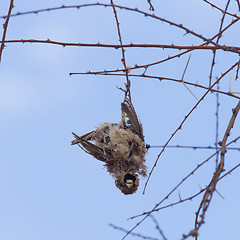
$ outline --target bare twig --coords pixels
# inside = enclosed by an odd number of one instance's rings
[[[151,0],[147,0],[147,1],[149,4],[150,8],[149,9],[150,11],[154,11],[154,8],[151,2]]]
[[[219,123],[219,105],[220,107],[219,98],[219,94],[217,91],[216,96],[216,128],[215,145],[217,149],[218,147],[218,141]],[[211,86],[211,82],[213,70],[215,63],[216,52],[217,51],[213,50],[213,57],[212,62],[209,79],[209,87]],[[230,0],[228,0],[227,5],[226,3],[225,9],[223,13],[223,17],[222,17],[219,29],[219,33],[222,31],[224,21],[226,13],[227,10],[229,6]],[[217,41],[215,42],[219,43],[220,37],[221,39],[222,34],[219,34],[217,38]],[[218,157],[219,155],[217,153],[216,158],[216,169],[218,165]],[[219,83],[217,83],[217,90],[219,90]]]
[[[155,15],[156,14],[151,14],[140,10],[136,8],[131,8],[114,4],[114,7],[117,8],[124,9],[130,11],[137,12],[135,13],[143,14],[144,16],[153,18],[169,24],[172,26],[174,26],[183,30],[188,34],[192,34],[192,35],[197,37],[207,42],[217,46],[220,47],[220,46],[211,40],[189,29],[181,24],[178,24]],[[59,7],[44,9],[40,10],[30,11],[26,13],[19,13],[13,16],[19,16],[19,15],[36,13],[46,11],[71,8],[76,8],[78,9],[82,7],[99,6],[108,7],[112,7],[112,4],[94,3],[92,4],[86,4],[80,5],[68,6],[62,5],[64,6]],[[239,17],[235,17],[238,19],[240,19]],[[223,46],[223,50],[225,49]]]
[[[146,12],[140,10],[136,8],[131,8],[114,4],[114,7],[131,11],[141,14],[145,15],[144,16],[153,18],[169,24],[172,26],[178,27],[179,28],[183,30],[188,34],[191,34],[209,43],[211,43],[219,48],[220,48],[223,50],[228,50],[224,47],[226,46],[221,46],[209,39],[189,29],[181,24],[178,24],[173,22],[157,16],[154,14],[150,14]],[[82,7],[98,6],[111,7],[113,6],[110,4],[96,3],[92,3],[94,4],[88,4],[69,6],[64,6],[52,8],[44,9],[40,10],[30,11],[26,13],[25,14],[29,14],[41,12],[46,11],[62,9],[71,8],[76,8],[78,9]],[[19,13],[14,16],[24,15],[23,14],[25,13]],[[239,17],[235,17],[238,18],[233,21],[238,20],[240,19]]]
[[[96,2],[98,3],[85,4],[77,5],[64,5],[57,7],[48,8],[42,9],[34,10],[23,12],[18,12],[14,14],[11,14],[11,17],[22,16],[22,15],[37,14],[43,12],[47,12],[54,11],[58,10],[71,9],[75,8],[78,9],[86,7],[102,6],[106,7],[110,7],[112,5],[108,4],[100,3]],[[129,8],[124,6],[116,5],[117,4],[113,5],[118,8],[127,10],[132,11],[136,11],[141,13],[145,13],[143,11],[139,11],[138,9]],[[213,7],[221,11],[222,12],[224,12],[224,10],[209,2],[205,0],[204,1],[209,4]],[[232,14],[228,12],[225,13],[235,18],[239,18],[236,14]],[[0,16],[0,18],[5,18],[8,16],[4,15],[6,16]],[[239,0],[236,1],[239,2]],[[148,1],[150,0],[146,0]],[[150,13],[149,15],[151,15]]]
[[[60,45],[64,47],[70,46],[87,47],[94,47],[109,48],[113,48],[117,49],[122,47],[127,48],[160,48],[164,49],[164,48],[168,49],[185,50],[183,49],[195,50],[199,49],[204,50],[216,50],[220,49],[226,51],[233,52],[239,54],[240,54],[240,47],[230,46],[220,46],[222,45],[214,46],[186,46],[172,45],[152,44],[132,44],[134,43],[120,45],[116,44],[111,44],[91,43],[78,43],[64,42],[54,41],[49,39],[45,40],[37,39],[18,39],[14,40],[6,40],[5,43],[40,43],[49,44]]]
[[[219,105],[220,107],[219,98],[219,93],[218,91],[216,94],[216,129],[215,144],[216,149],[218,150],[219,148],[218,141],[219,143],[219,135],[218,137],[219,133]],[[216,158],[216,169],[218,165],[219,156],[218,158],[219,155],[217,153]],[[219,91],[219,82],[217,85],[217,90]]]
[[[236,0],[238,6],[239,12],[240,10],[240,1],[238,0]]]
[[[181,83],[181,80],[165,77],[160,76],[144,75],[133,74],[129,74],[130,77],[145,78],[156,79],[162,81],[172,81],[176,82]],[[116,76],[125,76],[125,74],[113,74],[106,71],[106,73],[102,72],[103,71],[97,72],[93,72],[87,71],[89,72],[81,73],[70,73],[70,75],[78,74],[83,75],[93,74],[94,75],[99,75]],[[233,97],[237,99],[240,99],[240,97],[239,97],[235,95],[231,92],[226,92],[214,89],[211,89],[211,92],[218,92],[222,94],[227,95],[231,97]],[[204,89],[208,90],[209,88],[202,85],[185,81],[184,82],[185,84],[193,86]]]
[[[213,68],[215,64],[216,50],[213,50],[213,56],[211,68],[210,72],[209,81],[209,87],[211,86],[211,82],[213,70]],[[223,31],[222,30],[223,25],[225,17],[226,12],[228,8],[230,1],[231,0],[228,0],[227,5],[226,3],[225,11],[223,13],[223,17],[222,17],[219,29],[219,32]],[[217,38],[216,44],[217,43],[219,43],[219,41],[222,36],[222,34],[219,34]]]
[[[240,64],[238,64],[236,72],[235,81],[238,79],[239,71]]]
[[[205,2],[210,5],[214,8],[218,9],[220,11],[224,14],[231,15],[229,16],[235,17],[239,17],[235,14],[232,14],[228,12],[227,11],[226,9],[224,10],[210,2],[206,0],[202,0]]]
[[[3,25],[3,29],[4,29],[1,43],[0,50],[0,63],[1,61],[2,53],[4,48],[5,44],[4,45],[7,30],[8,24],[10,18],[11,12],[14,6],[13,4],[14,0],[11,0],[10,3],[10,4],[7,16],[4,24]]]
[[[190,49],[178,54],[172,55],[174,56],[169,56],[166,58],[162,60],[155,62],[147,64],[141,65],[136,65],[129,70],[131,70],[141,68],[145,68],[145,71],[148,67],[152,66],[168,61],[172,59],[179,58],[181,56],[194,50],[195,49]],[[240,19],[235,19],[229,24],[221,31],[216,34],[211,38],[209,39],[213,40],[224,32],[237,22]],[[111,70],[107,71],[105,70],[98,73],[107,73],[118,72],[125,71],[125,69],[115,69],[117,70]],[[204,46],[209,44],[209,42],[206,42],[200,45],[198,46]],[[82,74],[80,73],[70,73],[70,75],[77,74]],[[145,72],[144,73],[145,75]]]
[[[213,149],[216,150],[220,149],[218,147],[206,146],[190,146],[174,145],[169,145],[165,147],[168,148],[174,148],[187,149],[191,149],[195,150],[202,149],[207,150],[205,149],[211,150]],[[163,145],[152,145],[154,146],[147,144],[146,148],[148,149],[153,148],[162,148],[165,146]],[[235,150],[240,151],[240,148],[239,148],[230,147],[225,149],[229,150]]]
[[[126,64],[125,52],[122,41],[121,33],[118,19],[117,12],[114,6],[113,0],[109,0],[111,1],[111,5],[113,9],[114,14],[116,22],[117,29],[119,38],[120,46],[121,44],[122,56],[122,62],[124,66],[125,70],[127,84],[126,82],[125,100],[126,99],[128,95],[130,101],[131,101],[130,84],[129,75],[128,77],[128,72]]]

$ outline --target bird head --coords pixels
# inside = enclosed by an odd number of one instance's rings
[[[137,191],[139,184],[139,180],[138,175],[133,173],[130,170],[129,172],[125,172],[118,177],[115,181],[116,186],[121,190],[121,192],[125,194],[126,195],[135,193]]]

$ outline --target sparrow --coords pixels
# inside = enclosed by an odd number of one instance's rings
[[[106,122],[98,126],[95,130],[81,136],[73,133],[75,140],[72,141],[72,145],[76,144],[87,153],[91,155],[95,158],[105,163],[104,165],[110,174],[115,180],[115,185],[126,195],[135,193],[137,191],[139,184],[139,175],[143,176],[147,176],[147,168],[145,165],[145,159],[146,151],[142,125],[138,119],[137,115],[130,100],[128,99],[121,103],[122,117],[121,121],[117,123]]]

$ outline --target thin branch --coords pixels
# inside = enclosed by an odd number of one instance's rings
[[[10,18],[11,12],[14,6],[13,4],[14,0],[11,0],[10,3],[9,9],[8,12],[5,23],[3,25],[3,29],[4,29],[1,43],[0,50],[0,61],[1,63],[2,53],[5,45],[4,43],[6,35],[8,24]]]
[[[238,0],[236,0],[238,6],[239,12],[240,10],[240,1]]]
[[[165,77],[157,76],[147,75],[129,74],[130,77],[132,77],[156,79],[160,81],[172,81],[176,82],[181,83],[181,80]],[[125,76],[125,74],[116,74],[108,73],[108,71],[105,72],[107,73],[101,72],[103,71],[97,72],[93,72],[87,71],[89,72],[81,73],[68,73],[71,75],[77,74],[84,75],[96,75],[113,76]],[[240,99],[240,97],[239,97],[235,95],[231,92],[226,92],[214,89],[211,89],[211,92],[218,92],[222,94],[227,95],[231,97],[233,97],[237,99]],[[184,82],[185,84],[194,86],[200,88],[202,88],[208,90],[209,88],[202,85],[197,84],[185,81]]]
[[[67,6],[63,5],[59,7],[49,8],[37,10],[24,12],[20,12],[11,15],[12,17],[15,16],[19,16],[29,14],[36,14],[41,12],[57,10],[65,9],[69,9],[74,8],[79,9],[83,7],[97,6],[101,6],[110,7],[111,5],[99,3],[92,3],[94,4],[89,4],[77,5]],[[123,6],[116,5],[114,6],[119,8],[131,11],[137,11],[145,16],[148,16],[155,17],[155,15],[149,15],[149,14],[142,11],[138,11],[138,9],[134,9],[125,7]],[[229,25],[222,30],[222,32],[224,31],[239,20],[240,18],[236,16],[235,15],[236,19],[232,21]],[[184,53],[179,54],[168,58],[171,59],[177,57],[186,53],[193,50],[189,50]],[[149,64],[149,65],[153,65],[163,62],[161,61],[159,62]],[[212,38],[209,40],[213,40],[218,34]],[[209,43],[209,41],[207,41],[207,42],[202,45],[204,45]],[[5,18],[8,16],[3,16],[0,18]],[[66,45],[62,44],[60,44],[64,46]],[[221,34],[223,33],[218,33]],[[138,66],[141,67],[143,66]]]
[[[137,64],[133,67],[130,68],[130,70],[138,69],[139,68],[143,68],[147,69],[148,67],[152,66],[168,61],[172,59],[181,57],[181,56],[194,50],[195,49],[190,49],[192,50],[187,50],[183,52],[172,56],[168,56],[168,57],[162,60],[155,62],[147,64],[141,65],[137,65]],[[216,34],[211,38],[209,39],[213,40],[224,32],[228,29],[240,19],[235,19],[223,29],[221,30],[223,31],[219,32]],[[113,70],[105,71],[107,70],[102,71],[102,73],[106,73],[117,72],[125,71],[125,69],[115,69],[117,70]],[[202,44],[199,46],[204,46],[209,44],[209,42],[206,42]],[[70,73],[70,75],[75,74],[82,74],[80,73]],[[145,75],[145,72],[144,73]]]
[[[219,125],[219,105],[220,107],[219,98],[219,94],[217,91],[216,96],[216,129],[215,144],[216,148],[218,148],[218,144],[219,140],[218,141]],[[230,0],[228,0],[227,5],[226,3],[225,9],[223,13],[223,17],[222,17],[219,29],[219,32],[221,32],[223,27],[224,20],[226,15],[226,12],[229,6]],[[212,62],[209,79],[209,86],[211,86],[211,82],[214,65],[215,63],[216,52],[214,49],[213,53],[213,57]],[[219,159],[219,155],[217,153],[216,158],[216,167],[217,169]],[[217,41],[215,42],[219,43],[219,41],[222,36],[222,34],[220,34],[219,36],[218,34]],[[219,90],[219,83],[217,83],[217,90]]]
[[[165,49],[163,48],[169,49],[173,49],[182,50],[186,49],[193,50],[201,49],[202,50],[216,50],[220,49],[226,51],[232,52],[240,54],[240,47],[230,46],[220,46],[222,45],[214,46],[192,46],[194,45],[188,46],[172,45],[152,44],[132,44],[134,43],[120,45],[116,44],[111,44],[91,43],[75,43],[67,42],[53,41],[49,39],[45,40],[35,39],[18,39],[14,40],[6,40],[5,43],[40,43],[49,44],[60,45],[64,47],[68,46],[89,47],[113,48],[117,49],[122,47],[127,48],[158,48]]]
[[[233,17],[237,17],[237,18],[239,17],[235,14],[232,14],[228,12],[227,11],[226,9],[224,10],[219,7],[218,7],[212,3],[206,0],[202,0],[205,2],[210,5],[214,8],[218,9],[220,11],[224,14],[225,14],[229,15]]]
[[[117,12],[114,6],[113,0],[109,0],[111,1],[111,5],[113,9],[114,14],[116,22],[118,34],[122,52],[122,62],[124,66],[125,70],[124,68],[125,71],[127,83],[126,84],[125,99],[126,99],[128,95],[130,102],[131,100],[130,85],[130,81],[128,76],[128,72],[126,64],[125,52],[122,41],[121,33],[118,19]]]
[[[215,146],[217,149],[218,151],[219,147],[218,143],[219,141],[219,105],[220,107],[219,98],[219,94],[217,91],[216,96],[216,129],[215,142]],[[216,158],[216,167],[217,169],[219,159],[219,155],[217,153]],[[219,83],[217,83],[217,89],[219,92]]]
[[[169,24],[172,26],[174,26],[183,30],[188,34],[191,34],[207,42],[217,46],[217,47],[221,48],[221,46],[209,39],[189,29],[181,24],[178,24],[173,22],[157,16],[154,14],[150,14],[146,12],[140,10],[136,8],[131,8],[114,4],[114,7],[131,11],[141,14],[145,15],[144,16],[153,18]],[[111,7],[113,6],[110,4],[96,3],[92,3],[94,4],[88,4],[69,6],[64,6],[64,5],[60,7],[51,8],[39,10],[31,11],[23,13],[18,13],[15,15],[13,16],[19,16],[19,15],[35,13],[46,11],[62,9],[71,8],[76,8],[78,9],[82,7],[98,6]],[[236,16],[236,19],[234,20],[239,20],[240,18]],[[222,50],[226,50],[224,46],[223,46]]]
[[[86,7],[100,6],[109,7],[112,5],[108,4],[100,3],[96,2],[98,3],[85,4],[77,5],[64,5],[57,7],[48,8],[42,9],[34,10],[23,12],[18,12],[14,14],[11,15],[11,17],[21,16],[24,15],[37,14],[43,12],[47,12],[59,10],[70,9],[74,8],[78,9]],[[146,13],[135,8],[135,9],[123,6],[117,5],[115,4],[114,6],[118,8],[127,10],[132,11],[136,11],[143,14],[148,14],[146,11]],[[215,5],[208,2],[209,1],[203,0],[208,3],[213,7],[221,11],[222,12],[224,12],[225,11]],[[239,18],[236,14],[232,14],[228,12],[225,13],[235,18]],[[6,15],[4,16],[0,16],[0,18],[6,19],[4,18],[8,17]],[[239,2],[239,0],[236,1]],[[150,16],[152,15],[150,14],[149,14]],[[150,0],[146,0],[148,1]]]
[[[151,0],[147,0],[147,2],[148,2],[150,7],[149,8],[150,11],[154,11],[154,8],[151,2]]]
[[[237,67],[235,79],[235,82],[238,78],[239,72],[240,62]]]
[[[216,150],[220,149],[218,147],[206,146],[190,146],[174,145],[169,145],[165,147],[168,148],[173,148],[188,149],[199,150],[197,149],[211,150],[213,149]],[[162,148],[165,146],[163,145],[152,145],[154,146],[147,144],[146,147],[147,149],[154,148]],[[240,151],[240,148],[239,148],[230,147],[225,149],[229,150],[235,150]]]
[[[213,50],[213,57],[210,71],[209,82],[209,87],[211,86],[211,82],[213,70],[215,64],[216,50]],[[226,3],[225,11],[223,13],[223,17],[222,17],[219,29],[219,32],[223,31],[222,30],[223,25],[225,17],[226,12],[228,8],[230,1],[231,0],[228,0],[227,5]],[[222,36],[222,34],[219,34],[217,38],[216,44],[217,43],[219,43],[219,41]]]

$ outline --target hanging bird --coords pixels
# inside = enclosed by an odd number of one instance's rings
[[[145,156],[146,152],[144,139],[142,126],[137,117],[137,115],[130,100],[126,99],[121,105],[122,115],[122,120],[118,123],[114,123],[106,122],[100,125],[93,131],[79,137],[79,136],[74,133],[73,134],[76,139],[72,141],[72,145],[77,144],[86,152],[99,160],[104,162],[108,172],[115,178],[115,185],[125,194],[132,194],[137,191],[139,184],[138,174],[142,176],[146,176]],[[128,120],[124,121],[127,116]]]

